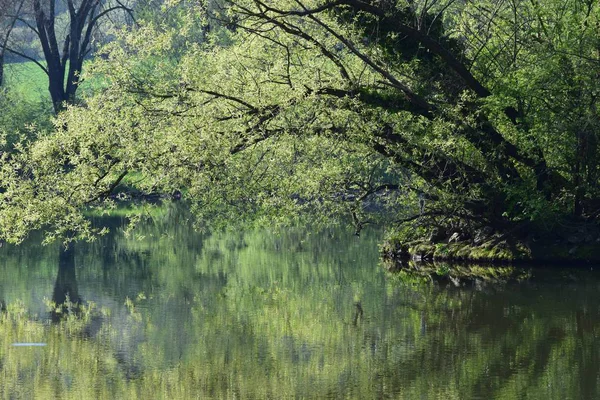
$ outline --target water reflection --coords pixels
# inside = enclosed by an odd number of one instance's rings
[[[318,233],[298,230],[199,235],[171,213],[144,225],[129,238],[119,231],[92,244],[75,246],[63,251],[58,247],[3,248],[0,264],[0,296],[9,305],[0,322],[0,397],[49,398],[343,398],[425,398],[429,399],[510,398],[598,398],[600,307],[598,274],[594,271],[555,270],[551,273],[530,270],[531,280],[497,285],[446,286],[403,281],[388,275],[378,263],[379,232],[364,232],[359,240],[350,232],[334,229]],[[76,313],[48,314],[47,302],[64,304],[68,299],[85,305]],[[11,343],[48,343],[40,349],[10,347]],[[111,223],[117,229],[122,222],[115,218]]]
[[[71,303],[76,307],[84,302],[80,296],[78,289],[74,257],[75,253],[74,248],[75,244],[71,244],[59,250],[58,263],[58,270],[53,292],[52,299],[54,306],[51,312],[52,320],[56,322],[66,313],[71,312]]]

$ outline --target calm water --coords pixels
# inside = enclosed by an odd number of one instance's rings
[[[26,246],[0,249],[0,300],[9,307],[0,320],[0,398],[146,399],[151,398],[318,398],[507,399],[523,398],[572,399],[600,398],[600,275],[590,270],[554,270],[542,279],[500,287],[454,289],[404,283],[388,276],[378,264],[379,232],[365,232],[360,239],[340,229],[310,234],[304,231],[256,232],[203,236],[193,232],[183,220],[170,216],[142,226],[131,238],[118,230],[94,244],[76,246],[73,252],[60,255],[57,247]],[[86,307],[78,312],[73,305],[51,313],[52,303],[63,303],[67,299],[84,303]]]

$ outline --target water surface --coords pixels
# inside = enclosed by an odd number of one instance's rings
[[[533,271],[532,280],[518,284],[458,288],[402,282],[389,276],[379,264],[377,248],[382,232],[370,231],[357,238],[351,232],[336,228],[315,233],[299,229],[206,235],[196,234],[185,221],[173,215],[144,224],[129,238],[118,227],[122,221],[112,219],[113,233],[92,244],[77,245],[70,254],[55,246],[40,247],[33,241],[25,246],[0,248],[0,301],[7,306],[0,319],[0,398],[172,398],[311,398],[512,399],[517,398],[578,399],[599,398],[600,360],[600,276],[594,270],[554,269],[550,272]],[[13,346],[19,344],[44,344],[44,346]]]

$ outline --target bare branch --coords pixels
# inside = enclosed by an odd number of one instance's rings
[[[39,61],[32,57],[28,56],[25,54],[10,48],[6,47],[5,49],[9,52],[16,55],[33,62],[39,67],[47,74],[45,75],[49,75],[48,69],[39,62]]]

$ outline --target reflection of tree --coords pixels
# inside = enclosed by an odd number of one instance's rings
[[[600,328],[597,313],[593,316],[581,310],[598,310],[599,301],[590,299],[591,289],[581,293],[582,287],[566,288],[562,285],[538,287],[530,282],[486,292],[466,289],[417,288],[401,287],[402,293],[398,293],[398,312],[404,314],[403,318],[405,347],[400,351],[390,351],[389,343],[393,343],[394,337],[381,337],[380,369],[387,372],[381,376],[381,385],[395,392],[407,393],[409,398],[423,396],[436,399],[442,394],[448,398],[516,398],[525,391],[533,398],[561,398],[560,392],[566,397],[581,398],[598,398],[597,382],[599,359],[597,340],[591,332]],[[419,328],[421,318],[425,320],[426,331]],[[587,324],[587,333],[578,333],[583,324]]]
[[[78,289],[74,257],[75,253],[73,244],[69,244],[66,248],[61,248],[59,254],[58,271],[54,287],[52,300],[56,306],[52,313],[52,320],[58,320],[64,311],[68,311],[70,305],[77,307],[82,301]]]
[[[75,388],[90,388],[83,398],[155,398],[158,392],[166,398],[189,398],[191,392],[202,398],[413,398],[442,399],[485,398],[547,398],[599,398],[600,338],[600,305],[598,272],[569,270],[566,276],[545,270],[541,278],[534,268],[530,281],[496,284],[498,276],[489,275],[484,284],[473,284],[461,275],[461,285],[397,282],[377,265],[376,238],[366,230],[357,241],[351,233],[286,231],[275,235],[259,232],[216,234],[199,239],[182,224],[167,230],[173,236],[164,236],[153,224],[139,227],[140,239],[126,238],[119,234],[61,252],[56,278],[54,302],[81,301],[81,296],[111,310],[109,315],[75,318],[46,328],[52,337],[43,363],[38,358],[6,360],[6,381],[18,381],[28,370],[35,370],[35,377],[23,385],[46,385],[69,378],[75,383],[55,397],[78,397]],[[12,272],[30,262],[14,256]],[[2,340],[9,325],[0,323],[0,358],[3,351]],[[455,276],[456,269],[437,267],[437,271]],[[40,263],[55,268],[57,254],[52,254],[53,263]],[[30,257],[48,254],[37,248]],[[132,300],[130,309],[122,305],[125,298]],[[41,328],[42,321],[31,322]],[[301,242],[303,250],[294,251]]]

